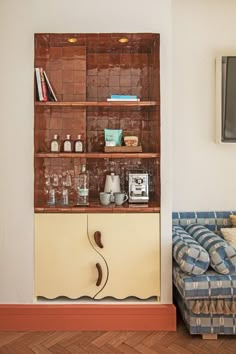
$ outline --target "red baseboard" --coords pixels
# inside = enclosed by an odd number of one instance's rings
[[[96,305],[42,305],[38,304],[32,305],[13,305],[8,304],[4,305],[0,305],[0,331],[26,331],[30,330],[39,331],[92,331],[96,330],[105,331],[115,330],[154,331],[176,331],[176,311],[175,306],[171,304],[165,305],[110,305],[106,304]]]

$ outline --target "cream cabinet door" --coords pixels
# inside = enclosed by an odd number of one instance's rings
[[[134,296],[142,299],[146,299],[152,296],[156,297],[160,296],[160,251],[159,228],[159,214],[155,213],[150,214],[138,213],[133,214],[88,214],[88,224],[89,236],[95,247],[99,248],[106,261],[108,266],[108,277],[106,285],[95,298],[100,299],[111,296],[118,299],[124,299],[130,296]],[[101,234],[101,240],[103,248],[98,247],[94,241],[94,234],[98,230]]]
[[[65,296],[73,299],[85,296],[94,297],[99,290],[104,286],[106,279],[106,268],[105,263],[102,258],[92,246],[88,237],[87,230],[87,214],[35,214],[35,292],[36,296],[42,296],[51,299],[61,296]],[[95,264],[99,264],[103,274],[101,285],[96,286],[98,278],[98,270]]]

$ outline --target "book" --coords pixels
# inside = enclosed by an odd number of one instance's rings
[[[120,95],[113,94],[109,97],[113,99],[115,98],[118,99],[136,99],[139,98],[135,95],[126,95],[118,94]]]
[[[46,83],[43,73],[43,68],[41,67],[39,68],[41,83],[42,89],[43,101],[47,101],[48,99],[47,94],[47,90]]]
[[[36,80],[37,85],[37,89],[38,97],[39,101],[44,101],[43,97],[42,88],[40,75],[40,71],[39,68],[35,68]]]
[[[131,101],[137,102],[141,100],[138,98],[107,98],[107,101],[110,102],[117,102],[121,101],[125,102],[123,101],[129,102],[133,102]]]
[[[48,92],[51,97],[52,100],[54,101],[58,101],[53,89],[51,85],[47,75],[45,71],[43,71],[44,76],[46,81],[46,84],[48,88]]]

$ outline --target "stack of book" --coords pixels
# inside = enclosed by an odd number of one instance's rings
[[[35,69],[36,79],[38,99],[39,101],[43,101],[44,102],[49,100],[50,101],[58,101],[53,89],[48,78],[46,73],[43,69],[42,67],[38,67],[36,68]]]
[[[108,99],[107,97],[107,101],[111,102],[114,101],[140,101],[140,99],[135,95],[114,95],[112,94]]]

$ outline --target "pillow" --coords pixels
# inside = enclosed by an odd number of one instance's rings
[[[236,227],[234,228],[221,228],[221,232],[224,238],[229,245],[235,248],[236,248]]]
[[[210,264],[212,268],[216,271],[221,274],[228,274],[236,271],[236,250],[225,242],[224,239],[214,233],[205,227],[201,225],[195,224],[189,224],[185,230],[199,243],[200,243],[209,254],[210,258]]]
[[[232,224],[232,227],[236,227],[236,215],[232,215],[234,214],[230,215],[230,220]]]
[[[185,273],[189,275],[199,275],[204,273],[208,268],[210,260],[208,254],[201,245],[194,240],[182,227],[178,226],[173,226],[172,231],[172,244],[173,256],[175,260],[178,264],[181,270]]]

